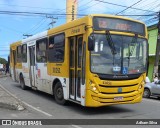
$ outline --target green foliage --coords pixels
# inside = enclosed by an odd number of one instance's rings
[[[6,64],[7,62],[5,59],[0,57],[0,64]]]

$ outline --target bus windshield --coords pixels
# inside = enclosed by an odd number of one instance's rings
[[[147,40],[142,38],[138,38],[138,36],[135,41],[132,40],[136,37],[132,36],[116,35],[111,35],[112,40],[114,44],[115,50],[116,51],[114,55],[112,52],[112,50],[109,45],[110,44],[107,39],[105,34],[94,34],[95,38],[95,44],[94,51],[91,51],[91,72],[101,74],[108,74],[119,75],[136,74],[143,73],[146,71],[147,67]]]

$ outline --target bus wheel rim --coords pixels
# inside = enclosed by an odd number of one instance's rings
[[[62,88],[58,88],[57,91],[57,97],[58,99],[62,99],[63,93]]]

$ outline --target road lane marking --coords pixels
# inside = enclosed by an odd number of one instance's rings
[[[77,128],[83,128],[77,125],[73,125],[75,124],[71,125],[72,127]]]
[[[50,116],[48,117],[54,116],[46,112],[35,107],[23,101],[20,101],[23,103],[27,106],[35,110],[44,114],[45,115]]]

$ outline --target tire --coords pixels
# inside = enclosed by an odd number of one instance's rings
[[[57,82],[54,88],[54,94],[56,102],[61,105],[65,105],[66,104],[66,100],[64,99],[64,95],[62,86],[60,82]]]
[[[25,84],[24,79],[22,75],[20,75],[20,85],[22,89],[22,90],[26,90],[27,89],[27,85],[26,87]]]
[[[147,88],[144,89],[143,97],[148,98],[149,98],[151,94],[149,89]]]

